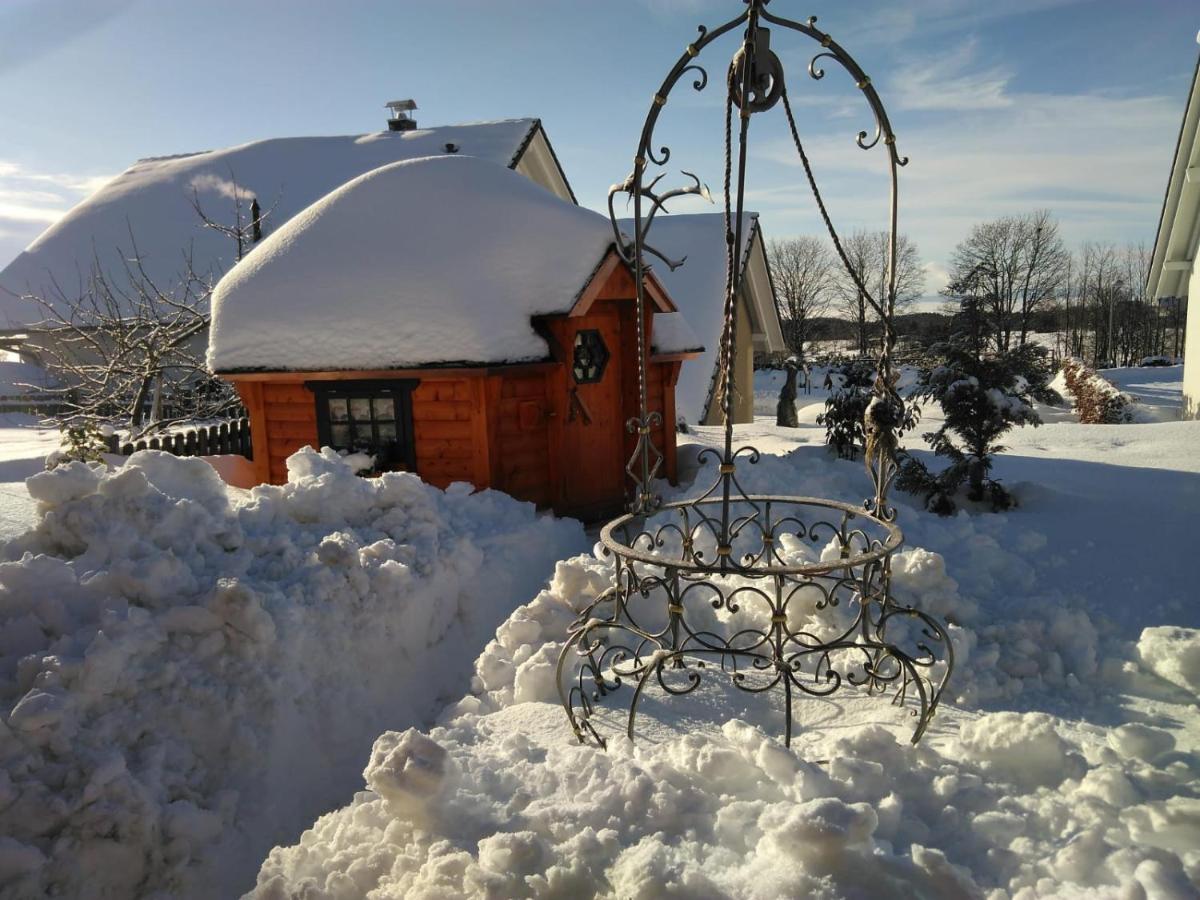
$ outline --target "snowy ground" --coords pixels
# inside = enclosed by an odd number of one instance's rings
[[[293,483],[248,494],[224,489],[192,462],[146,453],[117,475],[56,471],[35,483],[42,514],[37,531],[1,546],[0,638],[0,895],[229,896],[246,889],[259,898],[650,897],[1197,897],[1200,888],[1200,609],[1190,562],[1200,493],[1200,422],[1165,421],[1178,397],[1177,368],[1105,372],[1164,421],[1081,427],[1068,410],[1042,410],[1048,424],[1011,433],[995,470],[1021,503],[1005,515],[967,509],[943,520],[898,497],[906,545],[894,560],[896,596],[951,622],[958,662],[948,701],[917,748],[904,710],[851,691],[797,703],[794,746],[784,749],[779,699],[742,693],[715,679],[687,699],[647,692],[632,745],[620,739],[627,689],[605,702],[599,724],[611,739],[607,753],[575,742],[557,700],[553,666],[572,614],[608,585],[609,564],[585,553],[580,530],[495,494],[439,493],[404,475],[366,483],[311,455],[296,460]],[[737,433],[765,455],[742,473],[746,489],[860,501],[870,491],[861,463],[831,460],[815,420],[826,394],[801,396],[800,429],[774,427],[771,373],[760,373],[755,406],[769,413]],[[699,491],[714,474],[693,464],[699,448],[719,441],[719,430],[699,428],[681,452]],[[918,432],[937,427],[930,411]]]
[[[1100,374],[1114,384],[1119,390],[1136,398],[1137,404],[1135,415],[1137,421],[1173,421],[1177,419],[1180,411],[1183,373],[1183,365],[1168,366],[1135,367],[1101,370]]]
[[[37,427],[35,417],[19,414],[0,414],[0,541],[21,534],[34,524],[36,506],[25,487],[25,479],[43,469],[45,456],[59,446],[59,434],[57,430]]]
[[[380,737],[364,774],[367,787],[343,810],[319,819],[299,844],[274,850],[259,873],[258,897],[661,897],[1195,897],[1200,887],[1200,636],[1194,577],[1187,567],[1200,495],[1200,422],[1081,427],[1062,412],[1058,422],[1015,434],[996,471],[1022,502],[1006,515],[969,511],[941,520],[900,498],[900,520],[908,543],[894,565],[897,596],[953,621],[959,663],[948,702],[921,746],[907,744],[908,721],[899,709],[849,691],[799,704],[800,730],[791,751],[782,748],[780,704],[712,681],[687,700],[648,692],[632,746],[619,738],[625,694],[605,702],[609,752],[575,744],[556,701],[552,665],[568,619],[607,583],[607,565],[586,556],[562,562],[549,589],[510,618],[477,662],[475,690],[430,731],[389,732]],[[832,461],[820,445],[816,396],[795,432],[777,430],[768,418],[738,429],[740,438],[769,454],[744,476],[746,488],[860,500],[869,490],[860,463]],[[699,428],[697,443],[714,444],[718,431]]]

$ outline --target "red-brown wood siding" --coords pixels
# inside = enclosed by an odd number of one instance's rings
[[[461,378],[431,379],[423,377],[413,393],[413,428],[418,472],[430,483],[442,488],[454,481],[465,481],[486,486],[487,458],[487,441],[478,441],[477,430],[486,427],[486,407],[473,390],[472,382],[483,378]],[[305,386],[306,376],[297,376],[295,380],[239,382],[239,390],[251,413],[256,462],[263,480],[278,484],[286,482],[286,458],[305,446],[317,447],[318,442],[315,397]]]
[[[420,380],[411,397],[417,473],[438,488],[460,480],[480,488],[493,487],[561,513],[593,518],[619,511],[628,485],[624,469],[637,441],[624,424],[639,413],[634,282],[623,266],[615,267],[593,293],[586,314],[548,319],[544,323],[563,358],[554,365],[501,369],[424,370],[416,372],[253,373],[234,380],[250,414],[256,471],[263,481],[286,482],[286,459],[298,449],[318,444],[315,398],[304,382],[414,377]],[[647,368],[646,392],[649,410],[661,412],[663,421],[652,429],[652,439],[664,457],[661,473],[674,483],[677,477],[674,390],[682,364],[679,360],[651,361]],[[601,383],[576,385],[569,370],[575,333],[584,327],[601,329],[611,357]],[[573,388],[592,421],[586,424],[579,405],[572,405]],[[646,331],[652,332],[653,318],[650,314]]]
[[[493,376],[489,381],[494,383],[489,392],[493,402],[488,411],[492,424],[490,431],[494,443],[492,449],[495,460],[492,466],[492,484],[519,499],[531,501],[542,506],[551,505],[553,501],[549,447],[549,432],[550,412],[547,395],[547,380],[544,373],[521,376]]]
[[[287,481],[286,458],[304,446],[318,447],[315,397],[304,385],[303,381],[289,382],[267,382],[262,385],[270,483],[281,484]],[[257,459],[260,446],[252,424],[252,438]]]

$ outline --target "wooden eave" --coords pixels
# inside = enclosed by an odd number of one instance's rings
[[[586,315],[605,289],[609,280],[619,269],[624,268],[632,279],[633,274],[614,248],[610,248],[581,292],[567,316],[577,317]],[[677,312],[678,308],[652,270],[646,270],[644,281],[645,294],[652,302],[656,311],[666,313]]]
[[[365,370],[286,370],[264,371],[217,371],[215,375],[233,381],[260,382],[314,380],[379,380],[394,379],[398,377],[438,379],[457,378],[477,378],[495,375],[513,375],[530,374],[547,370],[557,365],[552,359],[522,363],[502,364],[459,365],[440,367],[420,367]]]

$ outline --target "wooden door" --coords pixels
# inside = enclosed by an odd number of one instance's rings
[[[565,415],[562,432],[562,463],[563,494],[570,514],[586,518],[594,518],[618,512],[623,503],[624,481],[623,438],[625,425],[622,412],[620,319],[616,311],[609,309],[566,321],[563,337],[567,363]]]

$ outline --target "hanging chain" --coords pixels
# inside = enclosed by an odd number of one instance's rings
[[[895,519],[896,511],[887,501],[888,491],[897,471],[896,455],[899,449],[899,429],[905,415],[904,405],[897,389],[891,358],[896,338],[894,321],[896,267],[895,232],[890,233],[886,266],[883,305],[872,296],[859,273],[850,261],[829,214],[801,140],[786,90],[781,99],[795,147],[800,158],[813,196],[830,237],[847,273],[862,296],[879,316],[883,329],[874,387],[876,400],[867,407],[863,423],[865,439],[864,461],[874,487],[874,496],[864,504],[887,522]]]
[[[734,298],[735,270],[738,254],[734,246],[734,236],[731,207],[733,87],[736,66],[731,62],[727,75],[727,92],[725,108],[723,191],[723,217],[727,259],[723,323],[719,353],[720,366],[718,391],[715,399],[725,418],[725,423],[731,422],[731,372],[733,352],[733,331],[736,323]]]
[[[850,261],[826,207],[807,155],[804,149],[792,111],[788,95],[785,89],[781,98],[794,145],[800,158],[813,196],[824,223],[843,265],[859,292],[885,323],[887,328],[891,327],[890,318],[865,285],[860,274]]]

